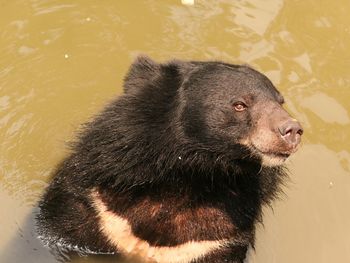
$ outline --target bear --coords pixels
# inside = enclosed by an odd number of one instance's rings
[[[262,221],[262,206],[269,206],[279,195],[287,174],[284,164],[286,159],[298,149],[303,131],[299,122],[291,117],[283,107],[284,98],[267,77],[247,65],[238,65],[217,61],[191,61],[173,60],[159,64],[146,56],[140,56],[132,64],[124,80],[124,93],[109,103],[104,110],[83,126],[72,146],[68,157],[59,164],[49,185],[39,204],[37,222],[40,238],[49,246],[58,245],[98,253],[114,253],[116,257],[139,258],[144,262],[190,263],[243,262],[248,248],[254,246],[256,224]]]

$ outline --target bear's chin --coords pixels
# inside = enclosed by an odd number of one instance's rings
[[[260,150],[261,149],[253,144],[253,143],[245,141],[241,141],[241,145],[248,148],[252,156],[257,159],[260,160],[261,165],[266,167],[270,167],[279,166],[283,165],[287,159],[293,152],[283,152],[285,153],[275,152],[271,151],[267,152]]]
[[[261,160],[261,164],[264,166],[270,167],[279,166],[283,165],[288,157],[287,155],[277,154],[261,154],[260,156]]]

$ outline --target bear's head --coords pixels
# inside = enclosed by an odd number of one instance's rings
[[[135,62],[126,78],[125,87],[125,92],[129,94],[138,94],[140,84],[146,89],[152,89],[150,100],[157,96],[165,100],[170,98],[177,102],[175,112],[172,117],[184,139],[201,149],[205,148],[215,152],[232,152],[233,159],[250,160],[260,163],[265,166],[280,166],[293,153],[297,150],[303,131],[301,125],[287,113],[283,106],[284,100],[282,96],[267,77],[248,66],[233,65],[221,62],[193,62],[175,61],[165,64],[158,64],[147,58],[141,57]],[[159,85],[162,90],[171,89],[162,97]],[[175,105],[173,101],[162,102],[169,105]]]

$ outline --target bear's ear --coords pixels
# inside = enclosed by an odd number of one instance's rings
[[[194,63],[190,61],[186,61],[180,60],[175,59],[163,65],[163,70],[164,68],[168,72],[168,76],[172,76],[172,80],[178,80],[176,81],[172,81],[172,84],[176,86],[173,86],[178,89],[178,88],[182,87],[184,83],[188,81],[188,80],[194,71],[195,72],[201,66],[199,66]]]
[[[131,66],[124,80],[124,92],[127,94],[131,94],[153,82],[153,80],[158,78],[161,74],[161,66],[157,63],[146,56],[138,56]]]

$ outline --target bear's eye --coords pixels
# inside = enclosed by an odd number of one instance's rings
[[[233,104],[235,111],[239,112],[244,111],[247,107],[248,106],[244,103],[240,101],[235,103],[234,102],[234,106]]]

